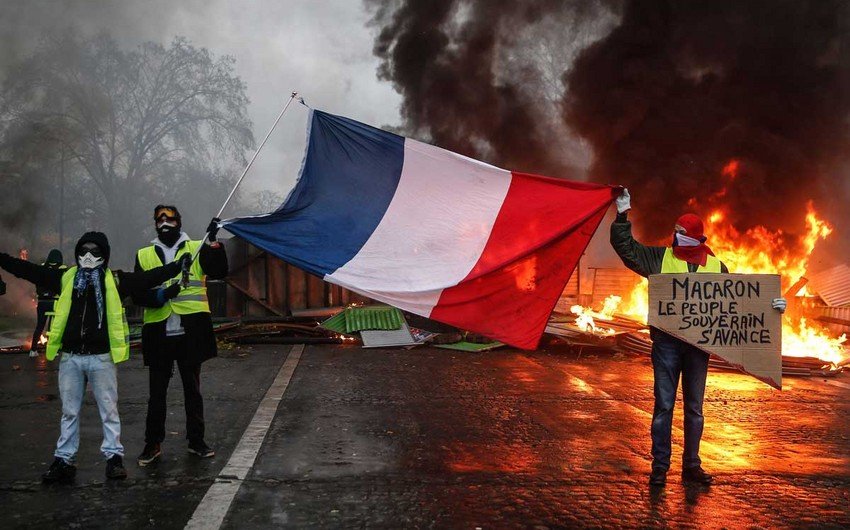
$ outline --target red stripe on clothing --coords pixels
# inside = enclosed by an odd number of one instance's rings
[[[583,252],[619,190],[610,186],[574,182],[513,172],[511,184],[484,250],[476,265],[463,281],[453,287],[444,290],[430,315],[432,319],[475,332],[520,348],[532,349],[537,346],[550,314]]]

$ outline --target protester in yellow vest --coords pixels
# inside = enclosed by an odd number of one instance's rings
[[[122,479],[126,477],[123,461],[124,450],[120,440],[120,421],[117,405],[117,364],[129,359],[129,335],[121,299],[126,296],[144,292],[180,272],[181,262],[139,273],[114,272],[108,268],[110,249],[106,236],[98,232],[88,232],[81,237],[75,248],[77,266],[61,269],[39,265],[0,253],[0,266],[14,275],[59,294],[53,308],[54,317],[48,333],[46,358],[51,361],[61,352],[58,381],[62,407],[61,432],[54,454],[55,460],[42,478],[47,483],[72,481],[76,474],[75,459],[79,444],[79,418],[87,381],[91,387],[102,419],[103,435],[101,451],[107,460],[106,475],[108,479]]]
[[[649,328],[653,343],[652,350],[655,402],[651,426],[652,448],[652,466],[649,483],[654,486],[664,486],[670,464],[672,419],[678,385],[681,375],[684,406],[684,448],[682,466],[682,478],[684,482],[710,484],[714,478],[702,469],[699,448],[704,425],[703,406],[709,358],[709,354],[656,328]],[[631,208],[629,191],[624,189],[616,201],[618,214],[611,228],[610,240],[615,251],[627,267],[642,276],[663,273],[728,273],[727,267],[715,257],[707,245],[702,220],[693,213],[681,215],[674,226],[672,246],[644,246],[633,238],[627,213]],[[786,302],[784,298],[773,299],[773,308],[781,312],[785,310]]]
[[[133,298],[136,303],[145,307],[142,335],[142,346],[145,365],[149,367],[150,394],[148,404],[145,435],[145,446],[137,461],[140,466],[146,466],[156,461],[162,455],[161,445],[165,437],[166,405],[167,388],[176,362],[182,381],[189,452],[203,458],[214,456],[214,452],[205,442],[203,399],[200,390],[200,371],[202,363],[216,355],[216,344],[207,296],[206,278],[221,279],[227,275],[227,260],[224,248],[216,239],[218,227],[216,218],[208,226],[209,236],[206,243],[191,239],[182,230],[182,219],[176,207],[160,205],[154,209],[154,220],[157,237],[150,246],[140,249],[136,258],[136,270],[147,270],[200,251],[188,272],[188,286],[172,299],[166,285],[162,289],[149,291],[146,296]],[[175,284],[181,280],[178,274],[168,282]]]

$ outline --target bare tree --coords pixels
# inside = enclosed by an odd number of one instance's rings
[[[11,71],[4,83],[0,122],[6,132],[36,127],[41,133],[30,138],[52,148],[41,153],[44,158],[55,158],[57,146],[71,160],[89,199],[90,224],[114,236],[116,250],[126,255],[143,240],[142,229],[150,226],[150,211],[156,202],[189,203],[227,187],[233,169],[244,162],[244,153],[253,143],[244,84],[234,73],[234,60],[228,56],[214,57],[207,49],[195,47],[178,37],[167,47],[149,41],[132,50],[123,50],[108,35],[84,40],[72,32],[46,41],[37,51]]]

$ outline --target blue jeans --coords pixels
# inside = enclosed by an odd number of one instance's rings
[[[653,468],[658,467],[666,470],[670,468],[671,448],[671,436],[673,413],[680,374],[682,379],[682,390],[684,405],[684,449],[682,463],[683,469],[700,466],[699,447],[704,425],[703,405],[708,367],[709,355],[699,349],[658,330],[652,329],[652,360],[654,376],[654,390],[655,402],[651,428]]]
[[[87,381],[91,383],[91,388],[98,406],[103,428],[103,440],[101,446],[101,452],[107,459],[114,455],[123,456],[124,450],[120,440],[120,422],[117,403],[118,392],[117,379],[117,368],[109,354],[93,355],[78,355],[62,353],[59,370],[59,387],[62,404],[61,432],[54,455],[69,463],[73,463],[79,446],[79,418]]]

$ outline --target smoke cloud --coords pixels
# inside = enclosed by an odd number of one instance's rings
[[[589,175],[596,180],[616,180],[634,188],[637,208],[653,236],[669,233],[672,216],[684,209],[706,210],[721,202],[729,206],[730,219],[740,230],[758,224],[792,231],[800,228],[808,197],[821,205],[841,187],[840,165],[846,154],[850,111],[847,3],[836,0],[765,2],[703,2],[627,1],[621,23],[605,38],[584,50],[565,77],[564,120],[592,145],[595,156]],[[731,160],[737,160],[737,172],[723,170]]]
[[[401,110],[407,133],[427,139],[440,146],[511,169],[575,178],[582,170],[581,149],[569,140],[553,104],[560,98],[560,74],[571,50],[591,34],[583,23],[598,14],[599,8],[595,3],[540,0],[520,2],[500,2],[447,0],[432,2],[402,2],[367,1],[375,10],[374,23],[380,27],[374,53],[383,60],[379,76],[392,82],[403,98]],[[546,80],[553,68],[557,70],[554,85]],[[547,28],[545,34],[535,33],[535,28]]]
[[[847,195],[848,119],[850,115],[850,6],[841,0],[676,2],[668,0],[635,0],[620,2],[568,2],[526,1],[496,3],[471,0],[436,2],[370,1],[376,8],[375,22],[381,29],[374,51],[384,62],[379,74],[392,81],[404,98],[403,115],[411,132],[430,134],[437,144],[511,168],[626,185],[632,189],[634,214],[646,239],[666,240],[676,217],[687,209],[704,215],[720,204],[727,205],[727,219],[741,231],[759,224],[792,236],[801,231],[808,198],[834,222],[840,218],[828,198]],[[523,51],[531,43],[561,38],[560,90],[553,96],[556,120],[547,119],[549,107],[539,88],[549,63]],[[563,146],[586,146],[591,153],[588,163],[575,162],[582,150]],[[734,159],[737,171],[722,171]]]

